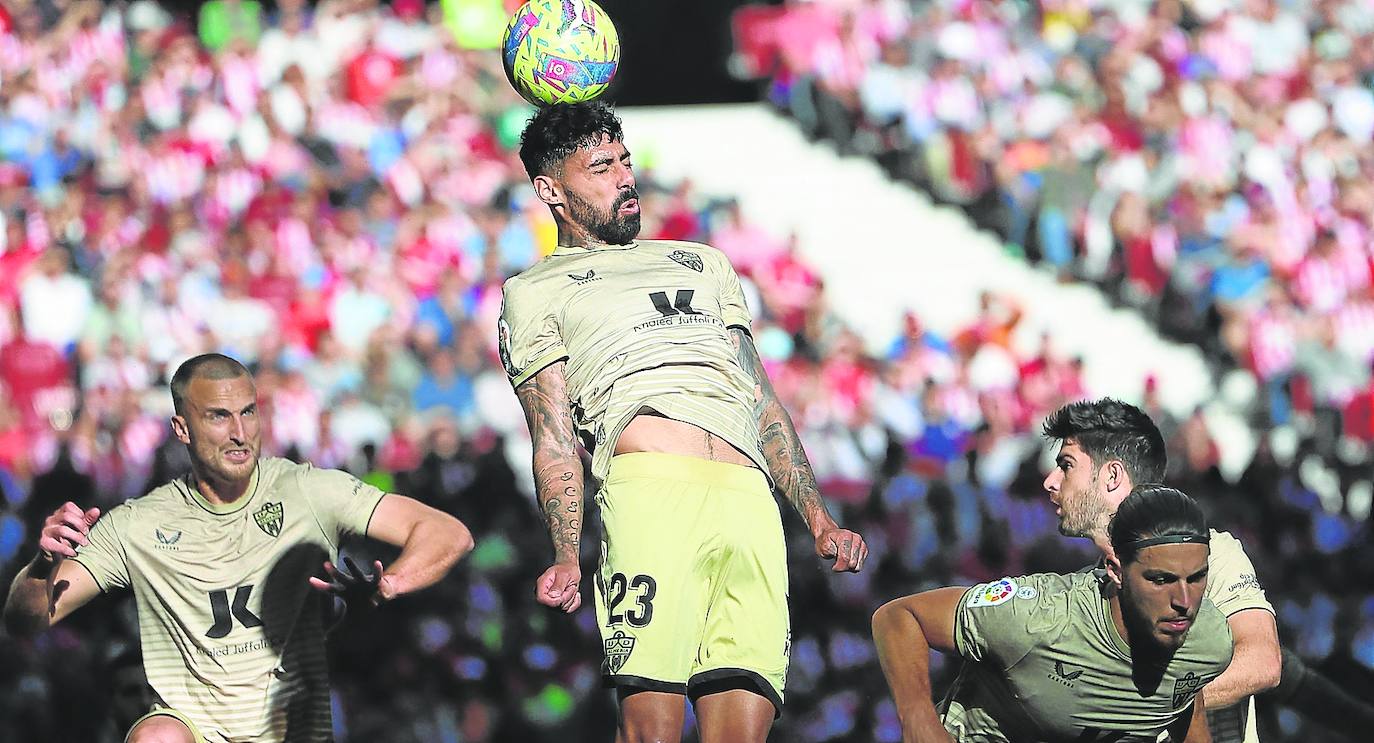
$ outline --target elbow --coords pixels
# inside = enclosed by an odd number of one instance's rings
[[[455,562],[468,555],[475,548],[475,540],[470,531],[462,522],[454,518],[451,527],[452,534],[450,540],[453,551]]]
[[[7,634],[17,639],[26,639],[36,636],[47,628],[46,623],[42,617],[31,616],[22,611],[18,610],[11,604],[7,604],[4,608],[3,615],[3,625]]]
[[[1255,694],[1261,693],[1277,687],[1281,681],[1282,671],[1282,663],[1281,654],[1276,647],[1272,653],[1267,653],[1263,663],[1258,664]]]

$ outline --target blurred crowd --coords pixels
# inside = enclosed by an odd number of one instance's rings
[[[611,696],[599,687],[600,642],[591,610],[566,618],[536,606],[530,588],[551,554],[530,490],[528,434],[494,350],[502,280],[551,251],[556,231],[513,152],[529,110],[508,87],[494,51],[462,45],[443,23],[444,9],[414,0],[281,0],[269,8],[251,0],[214,0],[187,19],[146,0],[128,4],[38,0],[0,4],[0,559],[5,582],[33,554],[36,525],[63,500],[107,508],[187,470],[185,450],[168,436],[168,376],[185,357],[214,349],[244,360],[257,374],[266,453],[346,469],[383,488],[411,495],[463,518],[477,536],[478,550],[442,585],[382,610],[350,614],[330,638],[339,741],[601,741],[613,727]],[[1091,546],[1063,541],[1038,483],[1047,463],[1036,428],[1047,411],[1086,394],[1079,361],[1057,352],[1050,337],[1028,357],[1009,342],[1022,314],[1014,297],[987,295],[960,331],[940,338],[910,315],[888,348],[874,354],[826,308],[862,298],[833,296],[788,236],[761,231],[732,200],[654,177],[651,153],[638,153],[645,237],[704,240],[724,250],[744,278],[759,349],[841,520],[867,536],[875,558],[860,576],[824,573],[797,518],[788,512],[794,634],[787,711],[774,730],[785,741],[897,741],[900,735],[868,637],[868,616],[885,599],[931,586],[1086,564]],[[1360,685],[1374,666],[1374,604],[1367,519],[1372,490],[1364,459],[1331,459],[1318,435],[1270,436],[1238,484],[1219,477],[1216,446],[1200,416],[1173,419],[1146,388],[1140,397],[1168,435],[1176,484],[1205,496],[1216,518],[1244,538],[1278,606],[1286,637],[1308,660]],[[0,639],[0,739],[45,741],[121,739],[93,702],[116,693],[111,665],[137,635],[127,599],[110,598],[30,644]],[[875,3],[837,14],[838,64],[856,84],[878,68],[854,43],[919,51],[939,24],[963,23],[984,36],[1050,54],[1011,3],[966,9]],[[836,114],[845,113],[846,141],[865,136],[925,153],[925,162],[951,162],[935,182],[959,186],[949,154],[976,140],[991,154],[987,129],[963,130],[936,116],[875,123],[815,70],[798,66],[775,85]],[[1028,166],[965,193],[1025,196],[1006,205],[1041,212],[1050,177]],[[1189,261],[1230,251],[1228,235],[1253,222],[1248,178],[1218,196],[1237,220]],[[1053,131],[1098,132],[1091,108],[1066,91],[1070,112]],[[1090,40],[1099,15],[1066,7],[1060,33]],[[970,60],[953,60],[948,83],[990,84]],[[970,102],[1015,113],[1024,102],[993,96],[995,85]],[[1348,221],[1341,180],[1328,193],[1334,216]],[[1064,271],[1083,274],[1088,252],[1070,248]],[[1095,84],[1088,64],[1063,55],[1061,62]],[[905,62],[888,70],[902,80],[926,80]],[[1293,402],[1288,415],[1301,423],[1317,413]],[[1299,723],[1280,715],[1267,723],[1297,732]],[[1081,232],[1065,211],[1073,246]],[[1074,166],[1091,181],[1093,160]],[[1175,265],[1186,263],[1181,232]]]

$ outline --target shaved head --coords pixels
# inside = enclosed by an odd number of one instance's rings
[[[182,363],[174,374],[170,384],[171,393],[175,410],[178,415],[183,415],[187,389],[194,379],[204,379],[217,381],[247,377],[252,378],[249,370],[237,360],[221,354],[210,353],[197,356]]]

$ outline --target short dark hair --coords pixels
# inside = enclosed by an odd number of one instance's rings
[[[178,415],[182,415],[187,387],[196,378],[215,380],[235,379],[244,376],[252,377],[250,371],[240,362],[230,357],[216,353],[207,353],[189,359],[181,364],[173,375],[170,386],[174,409]]]
[[[1103,398],[1095,401],[1079,401],[1061,407],[1047,418],[1043,427],[1044,437],[1061,441],[1074,440],[1096,465],[1112,459],[1120,460],[1134,485],[1163,480],[1167,465],[1167,456],[1162,435],[1150,417],[1138,407],[1112,398]]]
[[[1110,541],[1118,559],[1123,564],[1133,561],[1142,546],[1138,541],[1159,537],[1180,537],[1179,541],[1205,542],[1209,540],[1207,519],[1201,508],[1193,499],[1177,489],[1153,483],[1134,488],[1131,494],[1123,500],[1109,526]]]
[[[622,123],[610,105],[599,101],[551,105],[542,108],[528,120],[521,135],[519,155],[531,181],[537,176],[556,174],[566,158],[580,148],[598,144],[605,135],[612,141],[621,141],[623,137]]]

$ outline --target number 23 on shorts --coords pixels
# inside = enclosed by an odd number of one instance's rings
[[[653,602],[657,589],[656,581],[651,575],[636,575],[631,578],[622,573],[613,573],[606,588],[607,594],[608,625],[627,623],[632,627],[638,628],[647,626],[652,620],[653,612]],[[622,613],[619,608],[628,596],[634,600],[634,604],[630,606]]]

